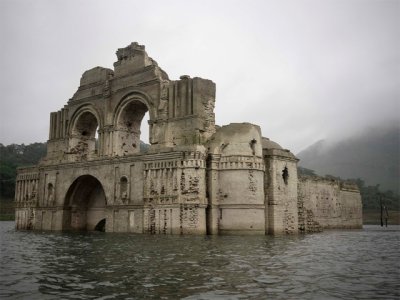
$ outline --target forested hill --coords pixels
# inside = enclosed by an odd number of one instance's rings
[[[399,127],[388,127],[386,128],[374,129],[362,135],[357,136],[335,143],[323,140],[319,141],[297,154],[300,161],[299,166],[313,170],[320,175],[330,175],[339,176],[344,179],[351,178],[361,178],[369,185],[380,185],[381,191],[390,190],[398,194],[400,181],[399,171],[400,165],[400,152],[399,148],[400,142]]]
[[[46,154],[46,143],[35,143],[27,145],[21,144],[23,145],[13,144],[6,146],[0,143],[0,198],[2,201],[7,200],[11,200],[14,198],[14,194],[16,174],[16,168],[20,166],[28,166],[37,164]]]

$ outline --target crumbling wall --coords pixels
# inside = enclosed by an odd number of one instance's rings
[[[152,161],[148,161],[144,163],[144,228],[145,232],[154,233],[177,233],[181,234],[192,233],[205,233],[205,208],[206,204],[205,185],[205,159],[204,148],[196,151],[187,151],[181,152],[179,157],[167,159]]]
[[[314,214],[315,208],[314,210],[310,207],[309,200],[309,196],[304,186],[299,184],[298,189],[298,228],[300,233],[310,233],[319,232],[323,230],[322,226],[317,220]]]
[[[199,144],[204,143],[215,131],[215,117],[214,113],[215,99],[215,84],[211,81],[196,77],[192,78],[186,76],[181,76],[180,80],[162,82],[160,88],[160,100],[157,109],[158,118],[150,121],[152,134],[150,141],[154,149],[160,149],[160,147],[172,147]]]
[[[106,157],[116,157],[136,155],[140,153],[140,131],[145,126],[149,126],[150,151],[157,152],[167,147],[172,148],[203,144],[215,131],[215,117],[214,113],[215,99],[215,85],[212,81],[196,77],[191,79],[188,75],[181,76],[179,80],[169,80],[168,76],[146,52],[145,47],[135,42],[126,47],[117,50],[118,61],[114,63],[114,70],[98,67],[86,71],[82,76],[78,90],[63,109],[57,112],[51,113],[48,154],[45,160],[47,164],[63,162],[72,162],[94,160]],[[147,111],[150,119],[148,124],[143,124],[142,119]]]
[[[362,210],[361,197],[358,189],[354,184],[344,183],[334,179],[323,178],[315,176],[300,176],[298,181],[299,199],[298,205],[302,208],[302,222],[298,222],[300,230],[305,232],[318,231],[322,228],[362,228]]]
[[[21,229],[58,230],[78,229],[91,230],[105,220],[105,231],[119,232],[181,234],[221,234],[237,233],[242,234],[289,233],[318,231],[320,227],[336,228],[341,227],[355,228],[361,225],[361,203],[359,193],[353,185],[310,179],[297,180],[297,159],[290,151],[263,137],[258,126],[247,123],[234,123],[217,129],[215,125],[215,84],[210,80],[184,75],[178,80],[170,80],[168,76],[146,52],[144,46],[133,43],[118,50],[114,70],[98,67],[85,71],[75,94],[61,110],[51,113],[47,154],[38,167],[18,170],[16,190],[16,228]],[[145,153],[140,152],[140,134],[143,126],[149,126],[151,148]],[[141,121],[147,112],[150,119],[147,125]]]
[[[263,152],[266,169],[264,179],[264,186],[266,193],[265,199],[266,207],[266,231],[270,234],[294,234],[298,232],[297,178],[297,159],[289,150],[285,150],[275,143],[267,142],[263,141]]]
[[[335,228],[349,228],[353,229],[362,228],[363,223],[362,216],[362,202],[360,193],[358,188],[355,183],[344,182],[340,182],[340,187],[339,200],[341,204],[341,219],[338,225],[335,226]]]
[[[15,202],[16,224],[16,229],[33,229],[35,220],[35,207],[37,206],[39,182],[39,169],[36,167],[26,167],[24,168],[18,168],[18,174],[16,179],[15,196]]]

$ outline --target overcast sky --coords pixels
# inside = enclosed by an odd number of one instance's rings
[[[399,124],[400,76],[400,1],[378,0],[294,1],[165,1],[37,0],[0,0],[1,63],[0,144],[42,142],[48,139],[49,113],[61,109],[77,90],[82,72],[96,66],[112,68],[116,50],[135,41],[146,46],[146,51],[173,80],[184,74],[213,80],[217,86],[216,109],[216,122],[220,125],[236,122],[250,122],[260,125],[263,134],[296,153],[319,139],[335,139],[388,123]]]

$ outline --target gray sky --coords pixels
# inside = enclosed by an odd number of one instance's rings
[[[48,140],[49,112],[59,110],[77,90],[82,72],[96,66],[112,68],[116,50],[135,41],[145,45],[148,53],[174,80],[185,74],[213,80],[217,85],[216,122],[220,125],[236,122],[251,122],[261,126],[263,134],[296,153],[319,139],[335,139],[388,123],[399,124],[400,78],[400,1],[375,0],[255,1],[170,1],[34,0],[0,0],[1,63],[0,144],[27,143]]]

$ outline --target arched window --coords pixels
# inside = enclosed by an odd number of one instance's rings
[[[47,201],[48,205],[51,205],[53,203],[54,199],[54,188],[52,183],[49,183],[47,187]]]
[[[132,100],[127,104],[123,107],[118,117],[116,124],[116,132],[114,144],[115,146],[114,151],[114,155],[123,156],[135,154],[141,152],[141,131],[148,132],[148,122],[144,122],[145,115],[148,111],[147,107],[144,103],[139,100]],[[147,141],[148,139],[148,133],[147,134]],[[147,130],[143,130],[145,127]]]
[[[124,175],[120,180],[120,198],[124,200],[128,198],[127,192],[128,190],[128,181],[126,177]]]
[[[98,140],[98,131],[99,125],[98,121],[96,117],[93,113],[86,111],[80,115],[75,122],[74,126],[71,133],[70,149],[69,153],[74,154],[79,158],[83,160],[87,159],[96,154],[97,156],[99,147]]]

